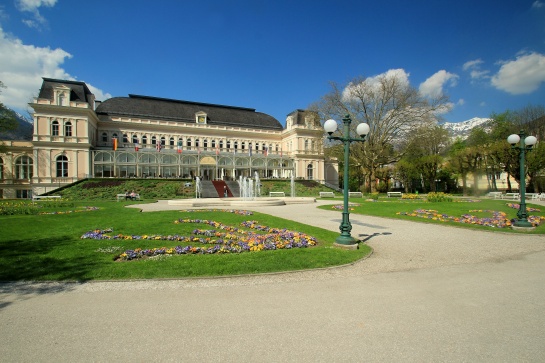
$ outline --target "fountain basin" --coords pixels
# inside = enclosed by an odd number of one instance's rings
[[[250,200],[242,198],[201,198],[189,199],[169,200],[168,205],[179,206],[188,208],[192,207],[197,208],[209,207],[207,208],[220,207],[232,207],[241,208],[255,206],[279,206],[291,204],[298,204],[315,203],[317,199],[310,197],[277,197],[273,198],[257,197]]]

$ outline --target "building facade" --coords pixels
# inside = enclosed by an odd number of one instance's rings
[[[97,101],[85,83],[81,82],[44,78],[38,97],[32,101],[34,130],[31,142],[11,141],[6,144],[8,152],[0,155],[0,189],[2,198],[27,198],[47,192],[67,184],[89,177],[118,178],[171,178],[190,179],[198,176],[206,180],[236,180],[241,176],[267,178],[295,178],[313,180],[334,185],[338,185],[338,169],[336,161],[325,159],[323,151],[324,130],[316,113],[305,110],[296,110],[287,115],[285,127],[273,117],[250,108],[228,106],[136,95],[112,98],[102,102]]]

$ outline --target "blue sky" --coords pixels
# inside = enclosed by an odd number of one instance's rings
[[[446,121],[457,122],[531,105],[545,105],[545,0],[374,1],[296,1],[273,0],[189,1],[100,0],[90,1],[46,0],[6,0],[0,7],[0,79],[8,88],[3,90],[0,99],[4,104],[21,111],[27,111],[26,105],[37,93],[43,77],[77,80],[86,82],[99,99],[134,94],[253,108],[273,116],[284,124],[286,115],[296,109],[304,109],[330,91],[330,81],[343,85],[358,76],[372,77],[394,70],[406,74],[411,85],[428,94],[444,93],[450,96],[451,111],[442,115]]]

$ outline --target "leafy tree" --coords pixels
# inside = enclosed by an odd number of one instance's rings
[[[4,105],[1,101],[0,104],[0,132],[4,132],[13,130],[17,128],[17,119],[15,113]],[[2,81],[0,81],[0,94],[1,92],[1,88],[6,88]]]
[[[372,191],[376,191],[377,170],[385,165],[391,164],[399,160],[403,152],[393,146],[401,143],[408,131],[424,122],[436,122],[436,112],[445,109],[448,100],[447,96],[438,96],[434,98],[426,98],[416,89],[410,86],[404,76],[399,72],[392,71],[372,78],[357,77],[344,87],[339,87],[336,83],[331,83],[331,91],[310,108],[319,113],[323,120],[330,118],[341,120],[346,114],[352,118],[352,132],[355,137],[355,129],[360,122],[369,123],[370,131],[365,143],[351,143],[351,154],[358,162],[367,177],[367,183]]]
[[[18,124],[17,120],[16,115],[13,111],[6,107],[4,105],[1,101],[0,104],[0,133],[17,129]],[[0,152],[6,152],[6,148],[4,144],[0,142]],[[2,81],[0,81],[0,94],[2,88],[6,88]]]

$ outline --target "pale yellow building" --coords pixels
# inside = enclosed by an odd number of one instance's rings
[[[119,178],[171,178],[190,179],[198,176],[205,180],[237,180],[240,176],[266,178],[295,178],[312,180],[338,186],[338,167],[336,161],[325,159],[323,151],[324,130],[316,113],[304,110],[296,110],[287,115],[285,127],[273,117],[250,108],[228,106],[136,95],[112,98],[102,102],[97,101],[85,83],[81,82],[44,78],[38,97],[32,102],[34,130],[31,142],[11,141],[7,143],[8,152],[0,155],[0,192],[2,198],[28,198],[88,177]]]

